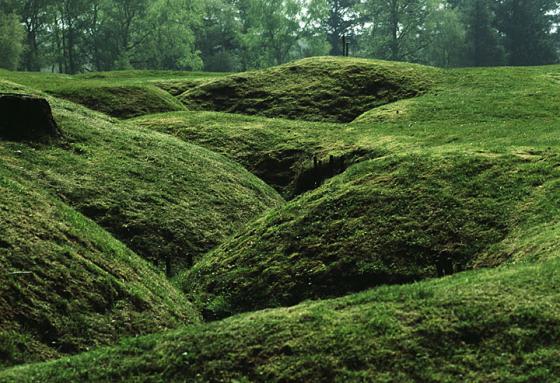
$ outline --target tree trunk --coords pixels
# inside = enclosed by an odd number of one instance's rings
[[[399,34],[398,36],[399,30],[399,13],[398,0],[390,0],[390,29],[391,39],[390,43],[391,57],[392,60],[400,60]]]

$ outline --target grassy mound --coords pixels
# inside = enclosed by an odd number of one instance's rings
[[[198,84],[202,81],[218,77],[223,75],[212,73],[165,71],[149,71],[133,70],[109,72],[96,72],[72,76],[52,73],[12,72],[0,69],[0,78],[22,84],[86,106],[91,109],[99,111],[115,117],[126,118],[153,113],[184,110],[184,106],[167,92],[162,90],[171,90],[179,87],[184,90],[188,89],[185,84]]]
[[[403,126],[418,134],[422,131],[431,135],[432,144],[437,143],[438,136],[433,135],[446,130],[448,140],[453,131],[462,133],[452,137],[457,140],[473,141],[472,133],[477,133],[477,144],[489,144],[502,134],[514,132],[509,138],[511,142],[525,138],[517,131],[522,123],[525,129],[538,130],[539,134],[531,139],[547,139],[544,122],[550,123],[553,118],[557,120],[560,82],[560,65],[538,67],[455,69],[441,72],[437,83],[429,92],[414,99],[404,100],[369,111],[356,119],[354,123],[381,126],[393,131]]]
[[[76,75],[71,75],[42,72],[17,72],[0,69],[0,78],[44,91],[56,90],[61,87],[82,85],[93,86],[138,85],[154,84],[168,81],[175,82],[205,81],[224,76],[224,74],[219,73],[175,71],[145,70],[127,70],[107,72],[93,72]]]
[[[102,112],[111,116],[121,118],[126,118],[155,113],[184,110],[182,104],[166,92],[154,86],[147,85],[143,86],[138,85],[118,86],[96,86],[92,87],[82,84],[78,86],[61,87],[48,93],[85,106],[91,109]]]
[[[115,343],[120,337],[156,332],[190,322],[199,322],[199,315],[185,297],[143,260],[91,221],[28,182],[14,179],[6,168],[0,164],[0,313],[0,368],[24,362],[37,361],[86,350],[93,346]]]
[[[183,276],[182,285],[186,292],[199,292],[197,299],[209,318],[223,317],[232,313],[268,307],[291,305],[310,298],[332,297],[382,284],[403,283],[464,270],[479,262],[480,256],[493,265],[504,261],[494,247],[516,228],[524,225],[528,219],[548,211],[557,211],[559,201],[555,200],[553,189],[558,185],[552,182],[559,174],[555,164],[558,158],[528,160],[510,156],[455,154],[440,155],[424,153],[419,155],[390,156],[358,164],[320,188],[297,199],[255,221],[240,233],[208,254]]]
[[[556,258],[541,264],[524,265],[464,273],[451,277],[409,285],[384,287],[339,299],[305,303],[292,308],[270,310],[233,317],[226,320],[167,333],[128,340],[116,347],[103,349],[45,364],[31,365],[0,372],[0,382],[131,382],[340,382],[501,382],[555,382],[560,373],[560,363],[557,356],[560,351],[560,304],[557,287],[560,282],[560,263],[556,250]]]
[[[141,129],[115,124],[112,119],[65,101],[51,98],[53,112],[66,141],[54,146],[33,146],[12,142],[0,142],[0,159],[23,178],[34,180],[60,197],[73,207],[101,225],[139,254],[155,262],[172,261],[174,270],[191,264],[193,260],[233,233],[247,222],[267,209],[280,205],[283,201],[275,191],[240,166],[217,154],[169,136]]]
[[[307,59],[260,71],[238,74],[207,82],[182,94],[179,99],[190,109],[217,111],[317,121],[348,122],[370,109],[398,100],[413,97],[428,89],[431,83],[431,78],[438,72],[434,69],[417,65],[358,59],[324,57]]]
[[[364,159],[379,156],[391,146],[389,141],[363,134],[361,126],[344,128],[340,124],[307,122],[283,119],[272,119],[254,116],[248,116],[214,112],[192,112],[166,113],[140,117],[131,121],[136,125],[177,137],[185,141],[199,145],[221,154],[242,165],[277,190],[288,199],[310,189],[305,187],[305,181],[314,165],[313,161],[314,157],[326,164],[331,156],[344,159],[346,166]]]

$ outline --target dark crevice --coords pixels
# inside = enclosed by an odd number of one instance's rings
[[[246,168],[274,188],[288,200],[295,198],[304,193],[318,188],[328,180],[342,173],[349,167],[360,162],[381,156],[385,152],[360,149],[351,150],[341,155],[332,155],[312,154],[310,150],[289,149],[264,154],[259,154],[260,158],[249,158],[242,162],[252,164]]]

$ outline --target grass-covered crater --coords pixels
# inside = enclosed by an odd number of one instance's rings
[[[418,65],[369,60],[324,57],[306,59],[268,69],[233,75],[209,81],[186,91],[179,98],[189,109],[217,111],[316,121],[349,122],[372,108],[395,101],[416,96],[429,89],[438,70]]]
[[[367,130],[360,126],[344,127],[339,124],[311,122],[214,112],[189,111],[185,112],[166,113],[144,116],[131,120],[134,125],[174,136],[186,141],[219,153],[240,164],[274,188],[286,198],[290,199],[313,188],[352,164],[370,158],[377,157],[387,152],[388,140],[379,140],[371,136],[371,129]],[[330,167],[331,156],[338,163]],[[321,163],[317,168],[314,160]]]
[[[270,187],[239,165],[216,153],[163,134],[118,124],[112,119],[69,102],[50,97],[53,114],[65,139],[53,145],[33,145],[9,141],[0,141],[0,159],[16,174],[33,181],[56,195],[106,229],[140,255],[160,265],[171,263],[173,272],[189,265],[200,256],[262,212],[283,203],[283,199]],[[15,90],[13,85],[0,83],[0,88]],[[23,87],[27,93],[34,91]]]
[[[383,284],[405,283],[465,270],[475,265],[496,264],[508,258],[495,248],[513,230],[526,224],[528,219],[555,204],[553,189],[542,186],[559,176],[553,162],[534,162],[513,156],[486,154],[423,154],[392,155],[358,164],[318,189],[304,195],[254,221],[242,231],[205,256],[195,267],[182,276],[182,288],[195,299],[210,319],[242,311],[294,304],[306,299],[337,296]]]
[[[37,184],[18,179],[4,165],[0,166],[0,369],[11,365],[47,359],[84,351],[96,346],[114,343],[123,337],[156,332],[186,324],[199,322],[200,315],[181,293],[170,284],[162,274],[94,223],[42,190]]]

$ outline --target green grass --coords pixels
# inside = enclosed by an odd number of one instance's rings
[[[180,96],[180,100],[190,109],[199,110],[206,110],[259,115],[269,117],[280,117],[316,121],[348,122],[370,109],[394,101],[415,96],[429,88],[433,77],[437,77],[438,71],[432,68],[417,65],[380,61],[344,58],[323,57],[306,59],[264,70],[233,75],[207,82],[188,90]]]
[[[6,174],[89,215],[146,258],[192,253],[199,262],[177,280],[209,319],[265,307],[297,305],[256,311],[143,337],[124,339],[120,344],[47,363],[29,364],[0,372],[0,382],[124,381],[129,382],[253,382],[556,382],[560,373],[560,311],[558,289],[560,265],[560,183],[560,66],[439,70],[419,66],[363,60],[318,58],[216,80],[144,73],[140,83],[160,86],[190,104],[189,108],[256,114],[249,116],[195,110],[156,114],[122,122],[78,107],[72,103],[51,99],[66,138],[57,147],[0,142],[0,155]],[[313,155],[323,160],[345,154],[352,167],[310,192],[298,196],[297,183],[309,175]],[[7,338],[16,362],[53,357],[25,333],[19,338],[13,330]],[[375,100],[353,94],[351,103],[341,84],[365,83],[380,76],[399,85]],[[468,269],[453,276],[435,279],[438,254],[452,255],[457,270]],[[77,79],[135,86],[140,74],[108,73],[105,78]],[[36,87],[53,86],[68,80],[37,74]],[[292,201],[285,204],[275,192],[242,169],[241,165],[267,182]],[[351,123],[303,122],[295,119],[342,121]],[[3,84],[0,89],[9,90],[18,86]]]
[[[94,72],[76,75],[75,76],[62,74],[43,72],[19,72],[0,69],[0,78],[20,84],[29,86],[42,91],[47,91],[74,85],[97,86],[132,85],[150,84],[155,83],[171,81],[207,81],[225,75],[220,73],[176,71],[166,71],[128,70],[108,72]]]
[[[212,79],[220,76],[220,74],[195,72],[151,71],[141,71],[137,70],[110,72],[96,72],[73,76],[49,73],[15,72],[0,70],[0,79],[8,80],[44,91],[54,96],[63,98],[115,117],[128,118],[147,114],[185,110],[184,106],[167,91],[173,92],[176,88],[185,89],[206,80]]]
[[[284,119],[272,119],[255,116],[249,116],[215,112],[190,112],[163,113],[140,117],[132,120],[134,124],[145,128],[174,136],[186,141],[219,153],[241,164],[250,171],[280,192],[287,199],[299,194],[298,183],[309,169],[313,167],[313,156],[324,162],[328,161],[330,155],[339,157],[345,156],[347,165],[380,155],[391,149],[395,149],[390,137],[374,140],[365,139],[364,129],[344,126],[340,124],[297,121]]]
[[[288,199],[296,195],[296,184],[301,175],[313,165],[312,157],[316,156],[325,161],[332,155],[346,155],[350,163],[392,152],[430,149],[446,151],[479,150],[530,156],[560,145],[556,127],[560,122],[560,65],[534,68],[501,68],[449,70],[440,72],[431,89],[423,95],[382,106],[364,114],[351,124],[332,124],[209,112],[183,112],[144,116],[134,121],[140,125],[216,151],[238,162],[273,186]]]
[[[200,315],[186,299],[155,269],[94,223],[66,205],[58,201],[33,183],[14,178],[11,172],[1,163],[0,168],[0,329],[0,368],[31,361],[38,361],[87,350],[96,346],[114,343],[122,337],[156,332],[186,324],[200,322]]]
[[[155,113],[185,110],[182,104],[172,96],[163,90],[151,85],[100,86],[86,86],[82,83],[77,86],[68,86],[54,90],[48,92],[54,96],[60,97],[114,117],[122,118],[126,118]]]
[[[0,372],[0,382],[66,382],[70,381],[113,382],[388,382],[400,383],[415,382],[555,382],[560,372],[558,357],[560,340],[560,303],[557,286],[560,281],[560,262],[557,258],[537,264],[522,264],[490,270],[463,273],[455,276],[403,286],[384,287],[338,299],[304,303],[298,306],[251,313],[204,325],[189,327],[177,331],[128,340],[113,348],[105,348],[81,355],[44,364],[30,365]]]
[[[425,151],[420,154],[389,156],[356,165],[323,186],[263,216],[209,253],[181,278],[183,290],[192,296],[208,318],[224,317],[236,312],[296,304],[304,299],[337,296],[383,284],[405,283],[438,275],[438,264],[450,257],[455,272],[482,265],[496,265],[509,259],[510,255],[501,250],[499,244],[514,230],[538,223],[554,221],[560,209],[559,189],[560,171],[555,167],[560,159],[558,155],[541,156],[532,159],[488,154],[451,153],[434,155]]]
[[[34,181],[101,225],[139,254],[156,263],[171,259],[175,270],[190,265],[192,261],[241,227],[246,222],[269,208],[283,203],[281,197],[272,189],[240,166],[217,154],[169,136],[141,129],[120,125],[110,118],[62,100],[49,97],[55,117],[64,136],[64,141],[52,146],[0,141],[0,159],[16,175]],[[0,90],[13,90],[19,88],[9,83],[0,83]],[[19,91],[29,92],[32,90],[20,87]]]
[[[398,138],[413,139],[421,146],[434,146],[447,147],[459,150],[466,148],[484,149],[503,152],[514,147],[519,150],[532,150],[543,149],[559,146],[557,128],[560,97],[560,66],[550,66],[527,68],[496,68],[447,70],[431,91],[414,99],[400,101],[368,112],[356,119],[353,124],[374,127],[381,135],[389,133]]]

